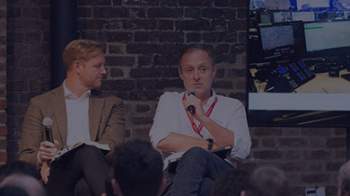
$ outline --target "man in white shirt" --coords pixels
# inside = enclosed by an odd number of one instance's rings
[[[209,49],[195,46],[184,50],[180,58],[179,75],[183,82],[186,91],[182,93],[164,93],[160,98],[150,133],[150,137],[153,145],[165,154],[174,153],[185,152],[178,164],[176,169],[176,173],[173,179],[173,183],[168,193],[172,196],[187,196],[208,195],[212,184],[215,179],[224,172],[232,168],[232,165],[210,152],[228,146],[233,146],[229,156],[233,159],[243,159],[247,157],[250,151],[251,141],[244,106],[238,100],[218,95],[215,92],[212,88],[212,84],[216,73],[213,57]]]
[[[94,195],[99,196],[105,192],[105,182],[108,176],[109,169],[105,155],[97,146],[113,149],[117,145],[122,144],[124,137],[124,120],[122,100],[116,97],[104,97],[96,96],[91,90],[101,87],[101,82],[106,73],[105,65],[104,47],[102,44],[89,40],[73,40],[66,47],[63,53],[63,60],[67,67],[67,75],[65,80],[61,86],[48,92],[31,99],[22,127],[22,133],[20,143],[19,159],[33,164],[41,168],[45,168],[44,166],[51,163],[50,170],[42,170],[43,181],[47,183],[48,194],[52,196],[73,196],[77,182],[86,182],[87,187]],[[89,143],[95,142],[96,146],[86,145],[81,147],[60,160],[51,162],[60,149],[82,142]],[[53,141],[45,141],[45,129],[43,125],[44,119],[51,119],[52,123],[51,127],[52,131]]]

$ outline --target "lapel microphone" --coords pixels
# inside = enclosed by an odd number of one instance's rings
[[[191,112],[191,115],[195,115],[195,106],[193,105],[189,105],[188,107],[187,105],[186,112],[187,110],[190,114]],[[195,96],[195,92],[191,91],[193,92],[190,92],[186,95],[191,95]]]
[[[43,127],[44,125],[45,131],[45,136],[46,140],[53,143],[54,142],[53,137],[52,130],[53,120],[49,117],[45,117],[42,122]]]

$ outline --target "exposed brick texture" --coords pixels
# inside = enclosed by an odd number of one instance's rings
[[[327,195],[335,195],[335,188],[337,172],[340,166],[345,160],[345,134],[344,129],[316,128],[273,128],[265,127],[263,128],[251,128],[251,132],[254,139],[253,152],[250,160],[261,164],[272,164],[278,166],[286,171],[292,182],[294,190],[293,190],[296,195],[302,195],[305,187],[311,187],[315,185],[321,186],[325,186],[327,190]]]
[[[39,94],[49,89],[50,83],[49,45],[49,1],[38,0],[34,1],[24,0],[8,1],[7,9],[8,13],[7,24],[8,22],[7,37],[8,42],[7,61],[7,90],[7,100],[8,104],[7,117],[8,121],[7,149],[9,161],[14,160],[17,152],[17,142],[22,121],[30,98],[35,95]]]
[[[6,155],[7,157],[6,150],[6,139],[7,135],[6,122],[6,112],[7,102],[6,93],[7,95],[6,88],[6,81],[7,73],[6,74],[7,65],[7,18],[6,20],[7,14],[7,1],[0,1],[0,164],[6,162]]]
[[[79,0],[78,27],[81,37],[98,40],[107,43],[107,69],[109,73],[103,83],[102,92],[119,96],[124,99],[127,107],[127,130],[130,137],[147,138],[159,97],[165,90],[182,90],[182,84],[177,75],[177,55],[184,45],[199,43],[206,44],[215,49],[218,73],[214,86],[217,93],[237,98],[245,103],[246,97],[246,19],[247,2],[235,0]],[[50,8],[49,1],[39,0],[17,0],[8,2],[7,8],[0,5],[0,32],[6,27],[1,20],[7,10],[8,18],[8,30],[0,36],[7,36],[7,65],[1,59],[5,57],[6,47],[0,42],[0,81],[7,81],[7,100],[5,96],[6,90],[1,88],[6,85],[0,85],[0,98],[7,106],[7,128],[0,129],[0,150],[4,146],[1,137],[7,133],[9,159],[14,159],[21,122],[30,98],[49,89],[50,74],[49,21]],[[327,186],[327,192],[334,196],[336,171],[345,158],[345,130],[326,128],[280,128],[262,127],[260,128],[251,128],[253,147],[251,155],[244,166],[250,168],[264,164],[273,164],[285,170],[290,178],[296,195],[303,195],[305,186]],[[1,112],[3,104],[0,100],[0,118],[6,118],[5,114]],[[0,151],[0,162],[5,157]],[[6,69],[7,67],[7,80],[3,76]],[[0,119],[0,125],[5,121]]]

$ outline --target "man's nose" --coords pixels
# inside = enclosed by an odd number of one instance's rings
[[[198,80],[200,79],[200,75],[198,70],[194,70],[193,73],[193,79],[197,81]]]
[[[106,68],[103,66],[101,69],[101,74],[105,75],[106,74],[107,74]]]

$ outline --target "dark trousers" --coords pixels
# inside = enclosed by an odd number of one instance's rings
[[[169,189],[169,191],[164,195],[171,196],[210,196],[214,182],[218,177],[222,175],[229,170],[233,168],[231,165],[221,158],[214,154],[203,149],[198,147],[194,147],[187,151],[183,156],[179,162],[176,169],[176,173],[172,179],[172,184]]]
[[[87,192],[92,192],[93,195],[98,196],[105,192],[105,183],[108,177],[109,168],[106,160],[104,155],[101,150],[95,147],[85,145],[80,147],[75,151],[67,157],[61,160],[56,161],[51,164],[49,180],[47,186],[48,195],[53,196],[74,196],[77,184],[79,188],[88,188]]]

